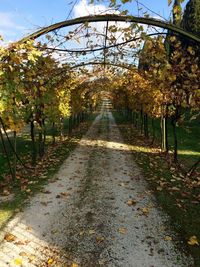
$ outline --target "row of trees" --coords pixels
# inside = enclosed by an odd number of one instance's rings
[[[33,41],[28,41],[25,43],[14,43],[7,47],[1,47],[0,66],[0,119],[1,139],[5,154],[8,156],[3,136],[3,132],[8,136],[6,131],[9,129],[14,133],[14,141],[11,145],[15,158],[15,162],[18,157],[16,149],[16,142],[17,134],[22,132],[24,128],[30,125],[30,135],[32,143],[32,162],[35,166],[38,157],[42,158],[45,152],[46,132],[47,126],[52,128],[53,137],[52,142],[55,142],[55,131],[60,132],[60,139],[63,135],[63,128],[64,118],[69,118],[69,132],[74,120],[81,121],[84,115],[94,103],[93,99],[85,97],[88,89],[84,85],[84,76],[77,71],[73,70],[66,64],[63,66],[53,57],[45,52],[41,44],[35,45]]]
[[[51,125],[53,133],[58,129],[62,138],[64,117],[69,117],[69,131],[74,120],[82,120],[84,112],[90,109],[101,97],[100,92],[106,90],[111,92],[116,107],[124,107],[128,110],[135,112],[135,121],[141,118],[141,129],[148,137],[148,117],[161,118],[162,140],[162,149],[168,152],[167,127],[167,120],[170,118],[174,131],[174,160],[177,161],[177,148],[176,125],[181,118],[181,108],[199,110],[200,100],[199,83],[200,85],[199,50],[195,44],[187,41],[169,32],[166,38],[161,34],[154,38],[145,34],[142,27],[134,25],[120,29],[124,35],[125,45],[129,44],[135,55],[139,56],[139,66],[131,67],[129,71],[125,71],[116,75],[116,71],[106,71],[107,59],[109,55],[115,59],[118,57],[123,58],[125,51],[118,48],[118,54],[110,52],[106,49],[102,48],[104,60],[103,70],[96,70],[81,72],[66,63],[62,64],[47,45],[30,41],[14,43],[7,47],[1,47],[0,66],[0,121],[2,130],[11,129],[14,133],[14,154],[16,154],[16,139],[17,133],[21,132],[26,124],[30,124],[30,135],[32,142],[32,161],[35,165],[37,157],[42,158],[45,152],[46,132],[46,126]],[[173,13],[174,23],[188,29],[184,21],[188,18],[187,12],[192,9],[195,13],[192,17],[193,21],[198,20],[195,14],[199,14],[194,7],[194,0],[188,3],[183,19],[181,15],[180,1],[174,1]],[[116,42],[114,35],[119,29],[111,24],[111,28],[107,27],[105,42]],[[133,35],[136,42],[135,47],[128,41]],[[142,38],[145,46],[137,54],[136,49],[140,48]],[[51,40],[47,37],[50,43],[55,41],[52,35]],[[198,33],[198,29],[194,28],[193,33]],[[90,80],[90,74],[96,76]],[[140,32],[141,40],[137,40]],[[55,133],[52,140],[55,142]],[[3,143],[3,136],[1,132],[1,138]],[[100,73],[103,73],[102,80]],[[107,33],[110,31],[111,36]]]
[[[121,86],[118,86],[118,91],[113,91],[114,95],[114,102],[117,107],[123,106],[136,112],[142,117],[145,135],[148,136],[147,116],[153,118],[162,118],[161,122],[162,134],[162,146],[163,150],[168,151],[167,132],[167,120],[170,118],[174,131],[175,146],[174,147],[174,160],[177,161],[177,148],[176,125],[181,119],[183,109],[188,109],[199,110],[200,104],[200,70],[198,66],[198,58],[194,49],[190,45],[186,50],[182,50],[181,42],[175,37],[171,37],[171,44],[174,48],[174,52],[169,56],[165,48],[164,39],[160,37],[146,41],[144,48],[140,55],[140,65],[139,69],[135,69],[128,72],[121,82]]]
[[[138,68],[134,68],[127,72],[120,81],[115,81],[115,87],[118,89],[113,91],[114,102],[116,107],[123,107],[134,112],[134,118],[137,125],[139,117],[141,120],[141,131],[148,137],[149,133],[148,128],[148,117],[155,118],[161,118],[161,144],[162,150],[168,152],[169,148],[168,143],[168,136],[167,121],[170,120],[173,127],[174,141],[174,161],[177,162],[177,141],[176,126],[183,118],[183,111],[190,110],[198,112],[200,107],[200,79],[199,56],[199,47],[194,43],[168,31],[167,38],[162,35],[154,38],[150,38],[146,37],[143,48],[139,53],[139,64]],[[198,34],[200,30],[198,16],[200,9],[198,1],[190,0],[187,5],[183,17],[181,11],[180,1],[175,1],[173,8],[173,21],[177,26],[181,26],[188,30],[189,18],[192,20],[192,32]]]

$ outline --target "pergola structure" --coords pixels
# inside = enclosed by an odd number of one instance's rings
[[[200,41],[200,37],[189,32],[171,23],[153,18],[118,15],[114,14],[106,14],[104,15],[97,15],[81,17],[69,20],[66,20],[43,28],[23,38],[20,42],[26,42],[31,39],[40,40],[47,37],[45,49],[48,54],[52,54],[61,59],[65,56],[65,62],[69,63],[72,68],[91,65],[104,65],[130,69],[133,64],[132,58],[138,58],[138,51],[142,49],[145,38],[160,35],[164,36],[169,32],[183,37],[192,41],[199,46]],[[76,44],[72,43],[72,40],[80,38],[86,43],[86,39],[88,44],[81,48]],[[115,35],[118,34],[118,38],[113,37],[114,35],[109,33],[114,24],[116,27],[123,24],[121,28],[115,29]],[[90,25],[100,25],[101,29],[100,32],[93,30]],[[141,27],[141,25],[145,25],[146,31],[139,32],[137,27]],[[128,28],[131,28],[131,34],[129,31],[129,37],[125,36]],[[116,56],[119,52],[121,55],[122,61]],[[111,55],[112,61],[107,59]],[[62,30],[66,31],[60,34],[61,29]],[[67,42],[71,44],[67,47]],[[134,42],[139,44],[134,46]],[[101,52],[102,50],[102,56],[99,58]],[[125,57],[129,59],[124,61]],[[93,41],[95,37],[97,41]],[[87,55],[88,60],[84,56]],[[131,62],[127,62],[130,58]],[[147,30],[151,27],[150,31]],[[52,41],[53,37],[55,41]],[[72,30],[67,30],[72,28]],[[163,31],[163,29],[168,31]]]

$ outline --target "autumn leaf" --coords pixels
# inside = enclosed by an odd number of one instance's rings
[[[103,236],[96,236],[96,242],[99,243],[103,242],[105,239]]]
[[[141,209],[141,210],[144,215],[148,215],[149,213],[149,208],[145,207]]]
[[[190,245],[194,246],[195,245],[199,245],[199,243],[196,236],[194,235],[195,236],[191,236],[188,241],[187,243]]]
[[[54,262],[55,261],[51,258],[49,259],[48,259],[47,263],[48,265],[52,265]]]
[[[159,185],[156,189],[158,190],[156,191],[162,191],[164,189],[160,186]]]
[[[80,266],[76,263],[72,263],[71,267],[78,267]]]
[[[172,241],[172,237],[170,236],[165,236],[164,239],[166,241]]]
[[[4,239],[8,242],[14,242],[16,240],[16,236],[10,233],[7,233],[4,237]]]
[[[123,227],[120,227],[122,228],[118,228],[120,229],[118,230],[120,234],[126,234],[127,233],[127,229]]]
[[[136,200],[132,199],[129,199],[127,202],[128,207],[129,206],[132,206],[137,204]]]
[[[21,258],[17,258],[14,260],[14,264],[18,266],[22,266],[22,259]]]
[[[87,232],[91,235],[95,234],[95,230],[92,230],[92,229]]]
[[[28,256],[26,252],[23,251],[18,254],[22,257],[27,257]]]

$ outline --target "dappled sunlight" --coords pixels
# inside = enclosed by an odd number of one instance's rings
[[[48,259],[55,258],[55,255],[63,254],[62,249],[55,245],[53,245],[41,235],[38,231],[33,228],[31,224],[27,224],[25,220],[22,220],[21,216],[18,215],[16,218],[9,223],[7,228],[1,233],[0,240],[4,240],[0,247],[0,267],[9,266],[17,266],[15,265],[24,266],[28,266],[32,267],[37,266],[42,262],[47,264]],[[4,242],[7,242],[5,247]]]
[[[178,154],[181,155],[195,156],[199,156],[200,158],[200,152],[189,150],[178,150]]]
[[[115,149],[123,151],[132,151],[145,153],[149,153],[153,154],[160,153],[160,149],[156,148],[145,147],[145,146],[130,145],[118,142],[102,140],[102,139],[93,140],[83,139],[81,143],[81,145],[92,146],[97,145],[100,147],[112,149]]]

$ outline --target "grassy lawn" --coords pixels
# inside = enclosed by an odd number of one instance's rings
[[[189,121],[190,117],[189,114],[186,114],[185,119],[182,125],[178,126],[177,126],[178,148],[178,158],[183,165],[184,165],[186,170],[187,170],[197,161],[200,156],[200,124],[199,120],[195,120]],[[173,145],[174,143],[172,127],[172,126],[169,120],[168,123],[168,138],[170,150],[173,150]],[[160,142],[160,119],[154,119],[155,131],[157,142]],[[152,126],[150,122],[149,124],[149,129],[152,136]]]
[[[6,190],[7,194],[0,203],[0,229],[5,225],[10,218],[23,207],[36,192],[42,190],[43,186],[47,183],[49,179],[53,179],[55,173],[57,172],[64,161],[76,146],[81,138],[86,132],[97,114],[93,114],[89,116],[86,122],[81,123],[76,129],[74,129],[70,136],[67,136],[63,141],[57,140],[55,145],[52,145],[52,139],[50,130],[47,131],[47,142],[46,153],[42,160],[38,160],[36,167],[32,170],[26,169],[18,165],[17,178],[14,182],[8,178],[10,178],[8,174],[8,168],[5,157],[2,153],[2,149],[0,155],[0,172],[1,176],[0,185],[0,191],[1,193]],[[30,166],[31,141],[29,134],[23,134],[22,136],[17,138],[17,150],[20,157],[25,163]],[[63,130],[67,133],[67,127]],[[65,120],[65,126],[67,123]]]
[[[143,171],[144,176],[148,182],[149,186],[154,192],[159,205],[170,215],[172,227],[179,233],[179,240],[175,240],[178,244],[183,243],[186,249],[186,250],[192,254],[195,260],[195,267],[200,267],[200,245],[189,245],[188,242],[191,236],[196,236],[200,244],[200,177],[197,175],[190,178],[186,177],[174,166],[169,164],[169,162],[164,154],[160,152],[159,143],[150,146],[150,141],[145,139],[143,135],[140,134],[138,130],[133,127],[130,122],[126,121],[124,116],[120,113],[114,112],[114,116],[124,138],[125,142],[129,145],[133,155],[134,160],[136,161]],[[181,127],[178,128],[179,142],[179,152],[184,151],[190,151],[190,152],[179,155],[180,159],[189,167],[198,158],[195,153],[199,153],[199,149],[197,145],[200,136],[197,122],[193,122],[189,127],[191,132],[188,132]],[[157,123],[157,135],[158,133],[158,129],[159,123]],[[172,137],[168,138],[172,143]]]

